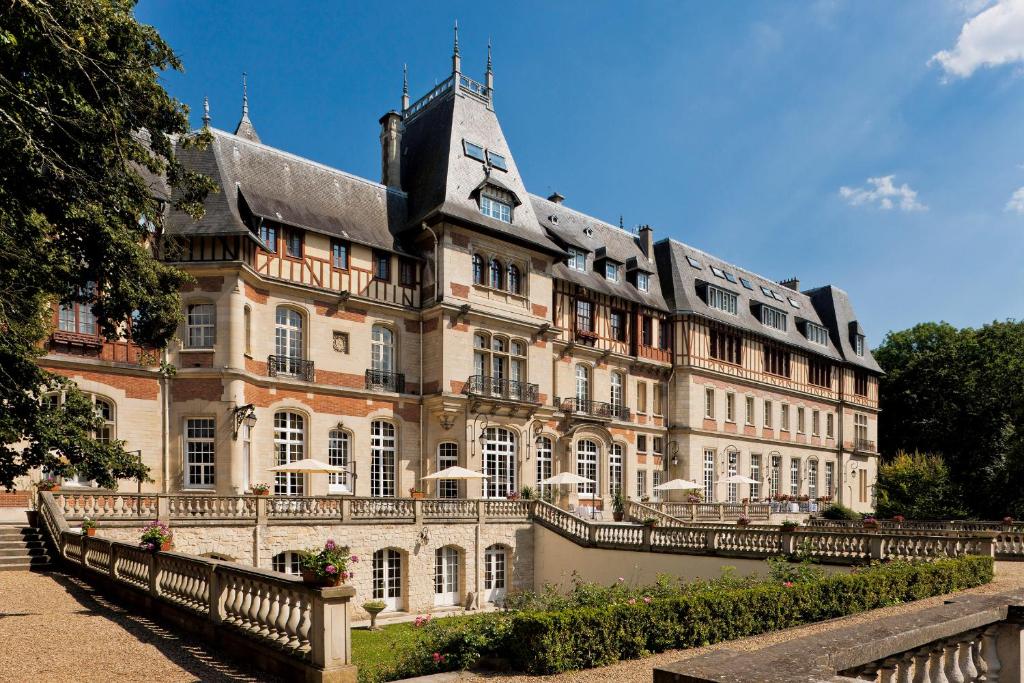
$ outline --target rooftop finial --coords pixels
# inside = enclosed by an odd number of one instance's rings
[[[492,72],[492,48],[491,39],[492,38],[488,37],[487,50],[487,71],[488,73]]]
[[[243,72],[242,76],[243,86],[243,104],[242,113],[243,117],[247,117],[248,115],[247,85],[247,73]]]
[[[408,72],[407,64],[403,64],[403,81],[402,104],[402,110],[405,111],[409,106]]]
[[[620,229],[624,229],[624,217],[621,213],[620,215],[620,219],[619,224]]]
[[[210,114],[209,104],[208,97],[204,95],[203,106],[203,114],[202,119],[204,128],[209,128],[211,119]]]
[[[242,114],[234,135],[256,142],[261,142],[249,118],[247,91],[247,73],[243,72],[242,77],[243,93]]]
[[[460,53],[459,49],[458,30],[458,22],[456,18],[454,25],[454,55],[459,55]]]
[[[452,59],[453,63],[453,73],[460,73],[461,69],[461,63],[458,38],[458,22],[456,18],[454,26],[454,47]]]
[[[489,96],[493,88],[493,71],[492,66],[491,43],[490,37],[488,37],[487,52],[487,63],[485,79],[485,84]]]

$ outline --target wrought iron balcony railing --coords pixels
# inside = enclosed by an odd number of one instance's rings
[[[467,393],[474,396],[481,396],[530,403],[539,403],[539,388],[537,384],[480,375],[474,375],[469,378]]]
[[[367,369],[365,373],[365,387],[368,389],[373,389],[399,393],[405,393],[405,378],[404,373],[390,372],[378,370]]]
[[[315,369],[313,361],[300,358],[274,355],[268,356],[268,375],[272,377],[279,376],[292,377],[296,377],[310,382],[314,381]]]
[[[875,443],[876,442],[861,438],[855,438],[854,445],[855,451],[869,453],[875,453],[876,451]]]
[[[629,407],[606,402],[592,401],[575,398],[567,398],[563,400],[561,408],[563,412],[597,418],[606,419],[614,419],[626,421],[630,420],[630,411]]]

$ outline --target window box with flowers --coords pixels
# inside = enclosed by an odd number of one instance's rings
[[[751,521],[749,517],[745,515],[741,515],[741,516],[737,518],[736,523],[737,526],[746,526],[750,525]]]
[[[250,488],[253,495],[261,496],[265,496],[269,495],[271,489],[269,484],[263,483],[256,483],[252,484]]]
[[[303,554],[300,561],[300,569],[303,582],[309,585],[329,587],[337,586],[354,576],[354,572],[349,570],[349,564],[359,563],[359,558],[355,555],[351,555],[347,546],[340,546],[332,539],[328,539],[322,549],[311,549]]]
[[[155,520],[142,529],[140,544],[143,549],[151,552],[168,551],[172,549],[172,544],[173,536],[168,526]]]
[[[864,530],[876,530],[879,528],[879,524],[876,518],[872,516],[868,516],[863,519],[862,523]]]
[[[411,498],[415,500],[420,500],[425,498],[425,494],[423,490],[421,490],[416,487],[411,487],[409,491]]]

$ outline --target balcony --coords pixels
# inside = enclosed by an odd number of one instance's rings
[[[466,387],[467,394],[474,397],[489,398],[536,404],[540,402],[538,385],[519,381],[480,375],[475,375],[470,377]]]
[[[300,358],[284,356],[270,355],[268,358],[268,375],[272,377],[292,377],[301,379],[310,382],[314,381],[315,370],[313,361]]]
[[[404,373],[390,372],[379,370],[367,369],[365,373],[365,388],[370,389],[390,392],[401,393],[405,393],[405,378]]]
[[[854,445],[854,452],[868,453],[872,454],[877,452],[875,442],[862,438],[855,438]]]
[[[561,406],[562,411],[573,416],[601,420],[612,419],[626,421],[630,421],[630,411],[628,407],[607,402],[592,401],[575,398],[567,398],[562,401]]]

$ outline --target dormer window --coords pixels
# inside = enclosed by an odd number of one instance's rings
[[[618,282],[619,277],[618,274],[618,266],[613,263],[606,263],[605,268],[605,276],[608,281],[613,282]]]
[[[636,285],[638,290],[645,292],[649,291],[649,274],[642,272],[637,272],[637,283]]]
[[[271,253],[276,253],[277,249],[277,233],[275,225],[265,222],[261,222],[259,229],[259,238],[264,248]]]
[[[738,298],[736,294],[708,284],[707,289],[707,302],[710,307],[735,315],[737,314],[737,306]]]
[[[854,336],[854,347],[855,353],[859,356],[864,356],[865,340],[865,336],[858,334]]]
[[[502,171],[507,171],[508,169],[505,157],[502,155],[487,149],[487,159],[492,167]]]
[[[465,154],[469,157],[477,160],[483,162],[485,161],[485,153],[483,147],[467,140],[463,140]]]
[[[716,276],[721,278],[725,278],[725,274],[723,270],[715,266],[710,266],[712,273]]]
[[[763,325],[782,331],[786,331],[787,327],[787,315],[784,311],[768,306],[762,305],[760,313],[761,321]]]
[[[569,257],[567,263],[570,268],[579,271],[585,271],[586,256],[584,251],[571,247],[568,248]]]
[[[487,193],[481,193],[480,198],[480,210],[482,214],[488,216],[506,223],[511,223],[512,208],[511,204]]]
[[[806,322],[805,335],[808,340],[814,343],[824,346],[828,346],[829,335],[827,329],[824,327],[808,321]]]

